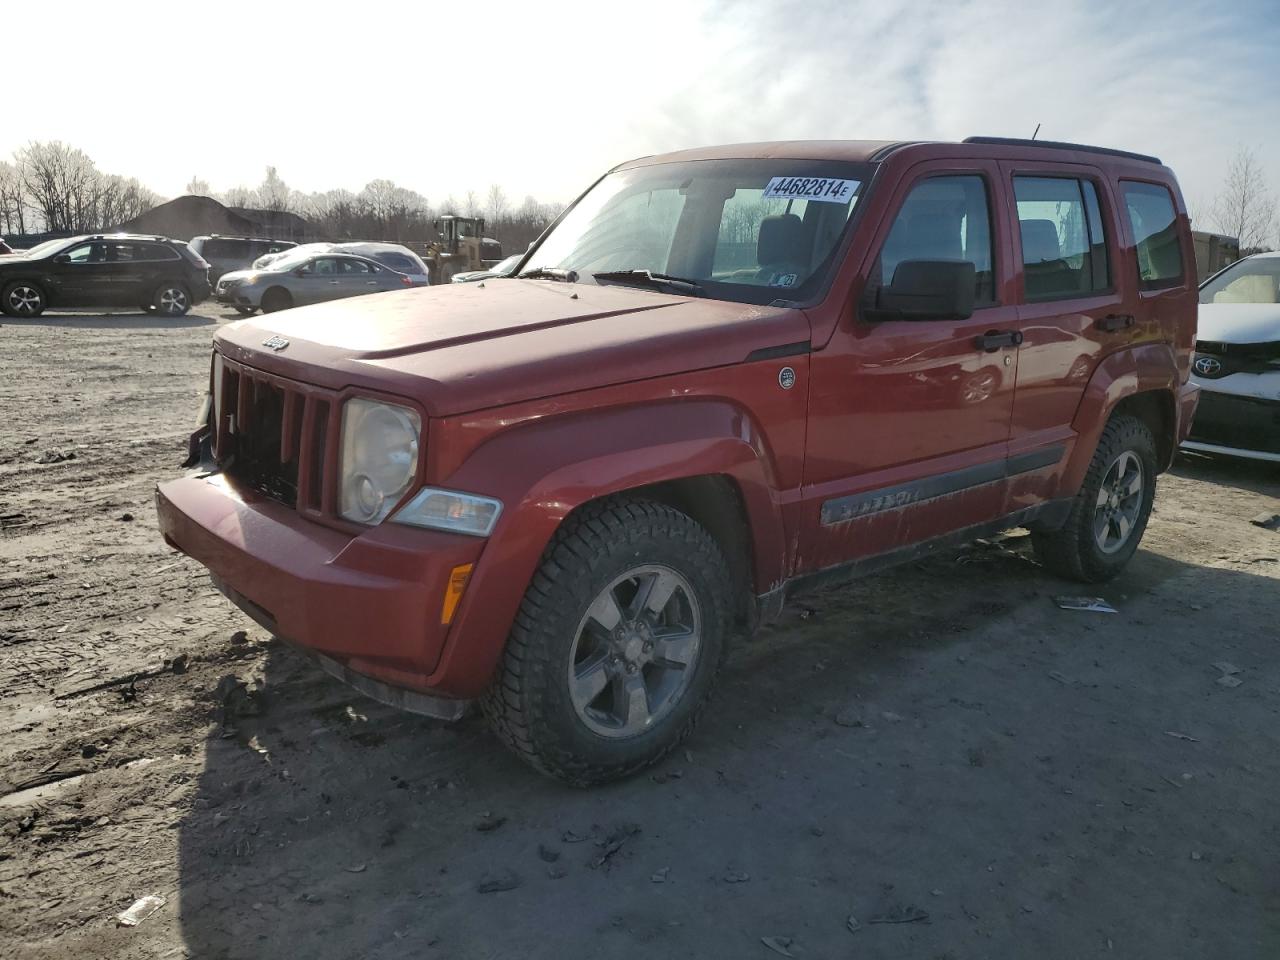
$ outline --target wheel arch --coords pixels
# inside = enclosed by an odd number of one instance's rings
[[[1160,471],[1167,469],[1177,448],[1179,390],[1184,378],[1179,372],[1173,348],[1168,343],[1147,343],[1117,351],[1104,358],[1096,367],[1085,389],[1072,424],[1078,436],[1064,478],[1063,490],[1073,495],[1080,488],[1106,424],[1117,411],[1134,414],[1146,423],[1156,440]]]
[[[646,498],[672,505],[703,525],[722,548],[740,590],[735,612],[746,625],[752,622],[755,596],[773,590],[783,581],[788,544],[770,455],[750,414],[725,399],[674,401],[553,418],[506,431],[477,448],[441,486],[495,496],[505,507],[477,565],[430,683],[476,695],[492,676],[520,602],[558,528],[587,504],[618,496]],[[678,406],[678,415],[662,416],[666,405]]]

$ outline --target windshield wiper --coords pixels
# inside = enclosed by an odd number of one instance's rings
[[[637,282],[651,286],[671,288],[695,295],[701,295],[702,287],[694,280],[651,271],[646,269],[630,269],[626,270],[607,271],[592,274],[593,279],[607,282],[632,283]]]
[[[540,267],[528,270],[517,275],[519,279],[548,279],[562,282],[573,283],[579,279],[576,271],[556,268],[546,268]]]

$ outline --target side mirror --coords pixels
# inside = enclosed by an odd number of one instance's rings
[[[293,271],[293,274],[298,277],[305,277],[309,275],[309,271],[304,267],[299,267]]]
[[[932,320],[969,318],[974,310],[976,275],[974,264],[967,261],[937,260],[911,260],[898,263],[890,284],[879,289],[874,309],[867,311],[872,319]]]
[[[66,263],[70,263],[70,256],[67,254],[59,254],[54,258],[54,262],[59,264]]]

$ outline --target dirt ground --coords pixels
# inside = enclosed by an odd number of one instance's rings
[[[1154,518],[1131,570],[1100,592],[1118,615],[1058,610],[1051,598],[1082,590],[1043,573],[1017,534],[806,599],[777,627],[735,652],[708,716],[686,749],[649,775],[591,792],[570,789],[529,772],[471,717],[452,727],[387,709],[348,690],[269,637],[215,593],[198,565],[168,550],[158,537],[150,495],[156,480],[176,475],[207,373],[209,336],[224,317],[208,308],[181,320],[60,315],[0,325],[0,957],[40,958],[156,957],[741,958],[1268,958],[1280,956],[1280,534],[1250,525],[1251,516],[1280,509],[1280,468],[1225,461],[1184,460],[1161,481]],[[136,927],[118,927],[115,915],[150,893],[167,903]]]

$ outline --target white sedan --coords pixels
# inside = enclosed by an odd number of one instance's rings
[[[1256,254],[1238,261],[1209,279],[1201,286],[1197,340],[1192,379],[1203,388],[1189,439],[1182,444],[1183,449],[1280,462],[1280,252]]]

